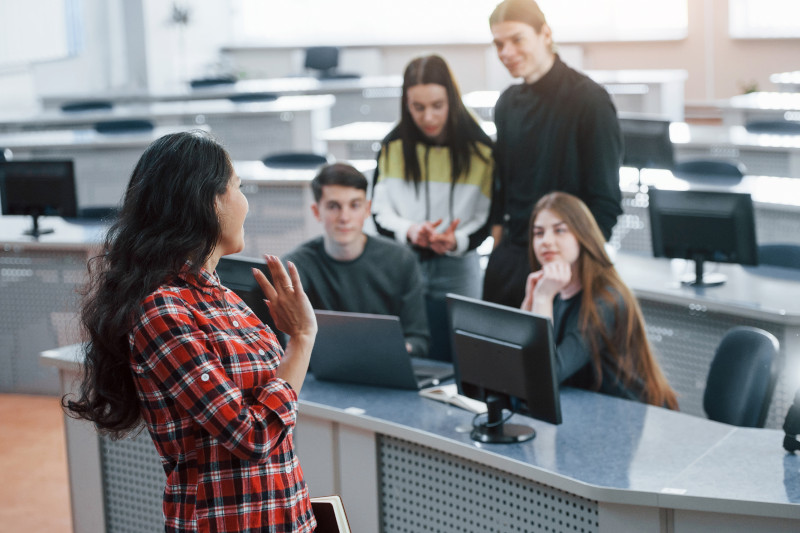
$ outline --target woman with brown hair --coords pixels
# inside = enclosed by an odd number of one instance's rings
[[[531,216],[529,255],[533,272],[528,276],[522,309],[551,318],[553,322],[558,361],[558,378],[563,384],[675,409],[678,405],[675,393],[670,387],[655,358],[646,337],[643,317],[635,297],[619,276],[605,250],[603,235],[587,206],[576,197],[566,193],[555,192],[542,197],[535,206]]]

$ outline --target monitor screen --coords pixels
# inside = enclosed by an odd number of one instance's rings
[[[554,424],[561,424],[560,396],[556,370],[555,347],[551,319],[509,307],[448,293],[447,298],[451,329],[455,372],[460,394],[486,402],[488,413],[487,422],[475,426],[471,438],[484,442],[520,442],[533,437],[535,433],[531,427],[504,423],[507,418],[501,411],[517,412]]]
[[[647,168],[672,169],[674,165],[674,150],[670,135],[670,120],[619,118],[623,138],[624,148],[623,166],[640,169]]]
[[[267,279],[271,281],[271,275],[264,261],[259,259],[241,256],[223,256],[219,261],[216,270],[222,284],[240,297],[264,324],[268,326],[276,335],[281,345],[285,348],[287,339],[285,334],[277,329],[265,301],[265,297],[252,272],[252,268],[257,268],[266,274]]]
[[[649,214],[654,257],[690,259],[695,261],[695,274],[685,278],[684,283],[700,285],[717,285],[725,281],[724,276],[704,274],[702,265],[707,261],[753,265],[758,263],[753,204],[750,194],[727,192],[697,191],[673,191],[654,189],[649,190]]]
[[[0,198],[2,202],[2,214],[7,215],[29,215],[33,217],[33,228],[25,233],[34,236],[54,231],[50,229],[39,229],[38,216],[50,216],[73,217],[77,216],[77,203],[75,185],[74,167],[72,160],[31,160],[27,161],[0,161]]]

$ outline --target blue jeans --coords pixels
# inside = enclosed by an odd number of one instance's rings
[[[438,256],[420,261],[423,283],[425,287],[426,310],[431,338],[430,337],[429,357],[446,361],[452,361],[450,322],[448,317],[445,294],[453,293],[474,298],[481,298],[483,280],[477,252],[473,250],[460,257],[446,256]]]

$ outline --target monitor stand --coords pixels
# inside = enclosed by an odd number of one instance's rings
[[[472,439],[484,443],[518,443],[527,441],[533,439],[536,434],[535,430],[531,427],[526,425],[512,424],[508,424],[504,423],[503,412],[504,399],[497,395],[489,394],[486,399],[487,411],[487,421],[474,426],[470,435]]]
[[[41,229],[39,228],[38,219],[40,215],[36,214],[31,216],[33,217],[33,225],[32,229],[24,231],[23,234],[31,236],[37,238],[41,235],[46,234],[53,233],[55,229],[49,228]]]
[[[701,255],[697,255],[692,258],[695,263],[695,274],[688,274],[681,279],[682,284],[697,287],[705,287],[718,286],[724,284],[728,278],[724,275],[719,273],[704,273],[704,269],[705,257]]]

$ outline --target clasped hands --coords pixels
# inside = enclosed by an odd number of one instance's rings
[[[427,221],[412,225],[407,232],[407,238],[410,243],[423,248],[428,248],[440,255],[456,249],[457,243],[455,235],[455,231],[460,222],[460,219],[456,219],[450,224],[446,230],[440,233],[436,232],[436,228],[443,222],[441,218],[433,222]]]

